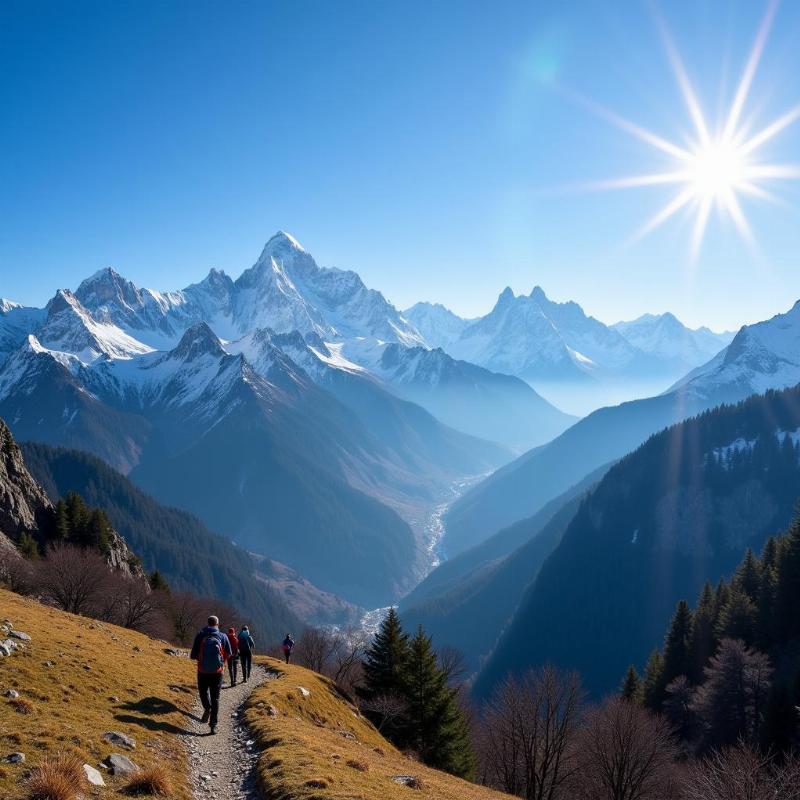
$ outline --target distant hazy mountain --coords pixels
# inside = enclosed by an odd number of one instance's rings
[[[798,334],[800,330],[800,303],[789,311],[757,325],[743,327],[724,351],[663,395],[600,409],[574,425],[549,444],[531,451],[496,472],[457,501],[448,513],[446,543],[451,552],[458,552],[490,536],[499,529],[532,515],[547,502],[580,480],[591,471],[630,452],[659,430],[723,402],[736,402],[767,388],[783,389],[800,381]]]
[[[716,334],[705,328],[690,331],[671,314],[645,315],[637,320],[609,326],[590,316],[575,302],[557,303],[548,298],[542,288],[537,286],[530,294],[516,296],[510,288],[504,289],[490,313],[478,319],[465,321],[441,305],[418,303],[404,313],[431,346],[440,347],[454,357],[480,365],[493,371],[520,377],[560,405],[584,413],[596,408],[660,391],[689,370],[706,362],[730,341],[732,334]]]
[[[652,648],[661,644],[664,623],[679,599],[695,599],[707,579],[713,583],[734,570],[747,546],[759,551],[768,536],[782,531],[792,518],[800,486],[800,387],[753,397],[735,406],[721,406],[660,433],[611,468],[580,508],[551,556],[547,559],[478,680],[475,691],[483,697],[508,674],[546,663],[577,671],[596,698],[615,689],[628,664],[643,664]]]
[[[446,351],[448,347],[460,337],[466,327],[470,324],[470,320],[459,317],[443,305],[436,303],[420,302],[403,312],[403,316],[410,321],[424,338],[426,343],[433,348],[440,348]]]
[[[544,399],[523,381],[513,376],[495,373],[465,361],[456,360],[441,350],[381,343],[372,346],[369,356],[361,350],[361,359],[398,394],[420,405],[451,427],[507,445],[517,451],[549,441],[575,421],[576,417],[565,414]]]
[[[685,326],[671,312],[658,315],[646,314],[632,321],[617,323],[611,327],[620,333],[629,343],[643,352],[657,358],[667,372],[684,374],[700,364],[704,364],[726,347],[734,337],[734,332],[715,333],[706,327],[691,329]]]

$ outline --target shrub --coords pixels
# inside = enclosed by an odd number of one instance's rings
[[[33,771],[27,785],[27,789],[30,800],[76,800],[86,783],[82,762],[77,756],[65,753],[60,753],[47,759]]]
[[[125,787],[125,792],[130,795],[147,795],[163,797],[167,797],[171,794],[172,790],[171,782],[167,773],[162,767],[152,767],[139,770],[132,775]]]

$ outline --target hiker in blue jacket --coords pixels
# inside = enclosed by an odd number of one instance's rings
[[[238,635],[240,660],[241,664],[243,681],[247,682],[250,676],[252,663],[252,656],[255,646],[253,637],[247,625],[243,625]]]
[[[218,618],[212,615],[208,619],[208,624],[196,635],[189,658],[196,660],[198,665],[198,675],[197,680],[200,699],[204,711],[201,721],[210,723],[210,733],[215,735],[218,721],[219,701],[225,663],[232,655],[232,648],[227,635],[220,631]]]

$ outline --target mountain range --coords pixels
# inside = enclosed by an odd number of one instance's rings
[[[598,468],[624,456],[660,430],[722,403],[734,403],[768,389],[783,389],[800,383],[800,302],[788,311],[763,322],[743,327],[724,351],[693,371],[663,394],[600,409],[585,417],[547,445],[531,450],[497,471],[457,500],[448,511],[446,545],[449,553],[457,553],[490,536],[502,528],[534,514],[545,504]]]
[[[792,519],[800,485],[800,387],[753,396],[739,404],[717,407],[659,433],[611,468],[582,502],[526,592],[474,686],[476,694],[484,697],[508,674],[547,663],[579,671],[588,689],[597,697],[614,690],[629,663],[643,664],[651,650],[662,643],[663,623],[679,600],[698,596],[704,584],[732,574],[747,547],[759,552],[768,536],[780,533]]]
[[[516,437],[513,423],[496,424],[507,395],[524,431],[516,445],[545,440],[572,422],[521,381],[458,362],[437,350],[420,369],[421,336],[379,293],[366,288],[355,273],[321,268],[288,234],[271,238],[255,265],[234,282],[218,270],[184,291],[164,293],[139,288],[108,268],[83,281],[74,293],[62,288],[42,311],[4,302],[0,327],[5,354],[0,365],[0,411],[19,438],[89,451],[128,476],[160,500],[195,512],[209,526],[256,552],[286,564],[320,586],[364,605],[384,603],[411,587],[426,566],[425,515],[441,503],[453,484],[491,471],[513,454],[508,447],[446,426],[422,406],[426,403],[445,411],[463,395],[463,428],[488,429]],[[391,347],[396,370],[404,363],[401,392],[387,378],[391,369],[371,370],[347,357],[347,344],[355,351]]]
[[[454,357],[474,363],[491,370],[520,377],[547,396],[557,397],[584,412],[607,402],[612,390],[625,399],[640,396],[644,385],[664,388],[691,369],[707,362],[730,342],[733,333],[715,334],[707,328],[688,329],[673,314],[645,315],[632,322],[623,322],[609,326],[590,316],[575,302],[558,303],[549,299],[541,287],[536,286],[529,295],[517,295],[508,287],[502,292],[492,310],[486,316],[469,320],[460,318],[441,305],[418,303],[407,310],[405,315],[425,337],[429,345],[441,348]]]

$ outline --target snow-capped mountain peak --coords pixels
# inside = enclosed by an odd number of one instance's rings
[[[693,392],[705,396],[730,397],[736,399],[771,389],[783,389],[800,383],[800,300],[788,311],[756,324],[743,326],[725,350],[721,352],[704,365],[694,370],[672,388],[684,387]]]
[[[192,361],[205,355],[220,356],[225,352],[219,339],[206,322],[200,322],[187,329],[176,346],[170,353],[171,358],[185,362]]]
[[[0,314],[6,314],[15,309],[22,308],[21,304],[9,299],[5,298],[0,298]]]
[[[81,303],[77,296],[68,290],[60,289],[46,306],[47,316],[45,322],[37,331],[37,339],[49,349],[72,354],[85,364],[90,364],[102,358],[125,359],[151,351],[151,348],[127,334],[112,322],[98,322]]]

